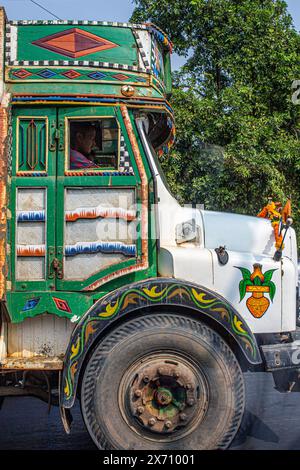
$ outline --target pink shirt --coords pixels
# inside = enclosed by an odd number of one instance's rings
[[[73,149],[70,149],[70,168],[72,169],[85,168],[97,168],[98,166],[86,157],[81,153]]]

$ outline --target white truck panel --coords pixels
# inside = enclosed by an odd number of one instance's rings
[[[214,289],[230,302],[243,317],[253,333],[269,333],[280,332],[282,327],[281,322],[281,262],[275,263],[271,257],[255,255],[252,253],[228,252],[229,256],[229,260],[227,264],[223,266],[218,261],[216,253],[212,249],[212,254],[214,262]],[[261,264],[263,273],[271,269],[277,269],[274,273],[272,279],[276,286],[276,291],[273,302],[270,299],[269,294],[264,295],[270,302],[268,309],[261,318],[255,318],[246,305],[247,300],[252,294],[247,292],[244,298],[240,302],[239,284],[242,279],[241,271],[237,267],[247,268],[252,273],[254,264]]]
[[[177,247],[162,248],[159,253],[158,261],[159,273],[162,276],[173,277],[186,280],[197,284],[212,290],[224,297],[240,314],[245,320],[254,333],[273,333],[283,331],[282,326],[281,310],[282,300],[281,277],[281,263],[274,263],[273,258],[255,255],[251,253],[228,252],[229,256],[229,262],[225,265],[220,264],[215,251],[190,246],[184,244]],[[252,293],[247,293],[242,301],[240,301],[239,284],[242,279],[241,271],[234,266],[246,268],[252,273],[255,262],[261,264],[263,273],[268,270],[273,269],[277,269],[273,275],[272,280],[276,285],[276,292],[272,303],[268,294],[264,294],[270,302],[268,309],[261,318],[255,318],[247,307],[246,302]],[[295,305],[289,304],[286,309],[286,320],[293,331],[295,320]],[[294,293],[296,288],[291,287]]]
[[[293,263],[287,258],[283,258],[282,261],[282,331],[292,331],[296,329],[296,299],[295,278],[297,281],[297,270]]]
[[[212,249],[225,245],[227,250],[239,252],[250,252],[254,254],[273,256],[275,251],[275,240],[272,226],[270,220],[250,216],[227,213],[208,211],[201,211],[204,222],[204,228],[205,246]]]
[[[206,249],[200,249],[194,246],[189,246],[189,244],[183,244],[180,246],[174,247],[170,247],[167,249],[161,249],[158,258],[158,270],[160,276],[169,277],[173,277],[193,282],[206,287],[214,291],[213,276],[213,265],[211,252]]]

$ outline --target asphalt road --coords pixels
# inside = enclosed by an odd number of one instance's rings
[[[272,376],[266,373],[245,373],[247,399],[245,415],[239,432],[231,446],[231,449],[257,450],[262,449],[268,450],[279,449],[300,449],[300,393],[281,394],[274,389]],[[79,406],[74,409],[73,414],[74,420],[71,435],[66,435],[61,424],[58,409],[54,408],[47,415],[47,405],[37,399],[29,398],[6,398],[0,412],[0,450],[18,449],[23,450],[27,449],[40,450],[91,450],[95,449],[94,445],[85,429],[81,416]]]

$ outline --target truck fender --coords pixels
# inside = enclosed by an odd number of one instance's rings
[[[139,310],[159,307],[174,306],[192,310],[195,318],[204,316],[209,317],[222,326],[236,341],[249,363],[254,365],[262,363],[260,352],[255,337],[245,321],[229,302],[216,293],[196,284],[172,278],[153,278],[128,285],[107,294],[91,307],[81,319],[73,331],[65,357],[63,374],[60,393],[61,399],[61,405],[65,408],[71,408],[74,403],[81,369],[87,355],[107,329],[115,322],[126,315]]]

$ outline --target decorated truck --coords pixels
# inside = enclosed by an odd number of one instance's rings
[[[7,396],[34,396],[59,407],[65,431],[71,432],[72,408],[79,399],[86,428],[99,449],[226,449],[240,428],[245,408],[244,372],[268,371],[273,374],[278,391],[297,391],[300,355],[297,327],[298,303],[297,246],[288,203],[282,210],[271,201],[257,217],[207,211],[198,207],[182,207],[170,193],[159,163],[160,153],[168,151],[174,140],[175,132],[173,112],[168,100],[171,95],[170,41],[156,25],[92,21],[8,21],[2,7],[0,13],[0,200],[0,304],[1,310],[0,361],[0,405]]]

